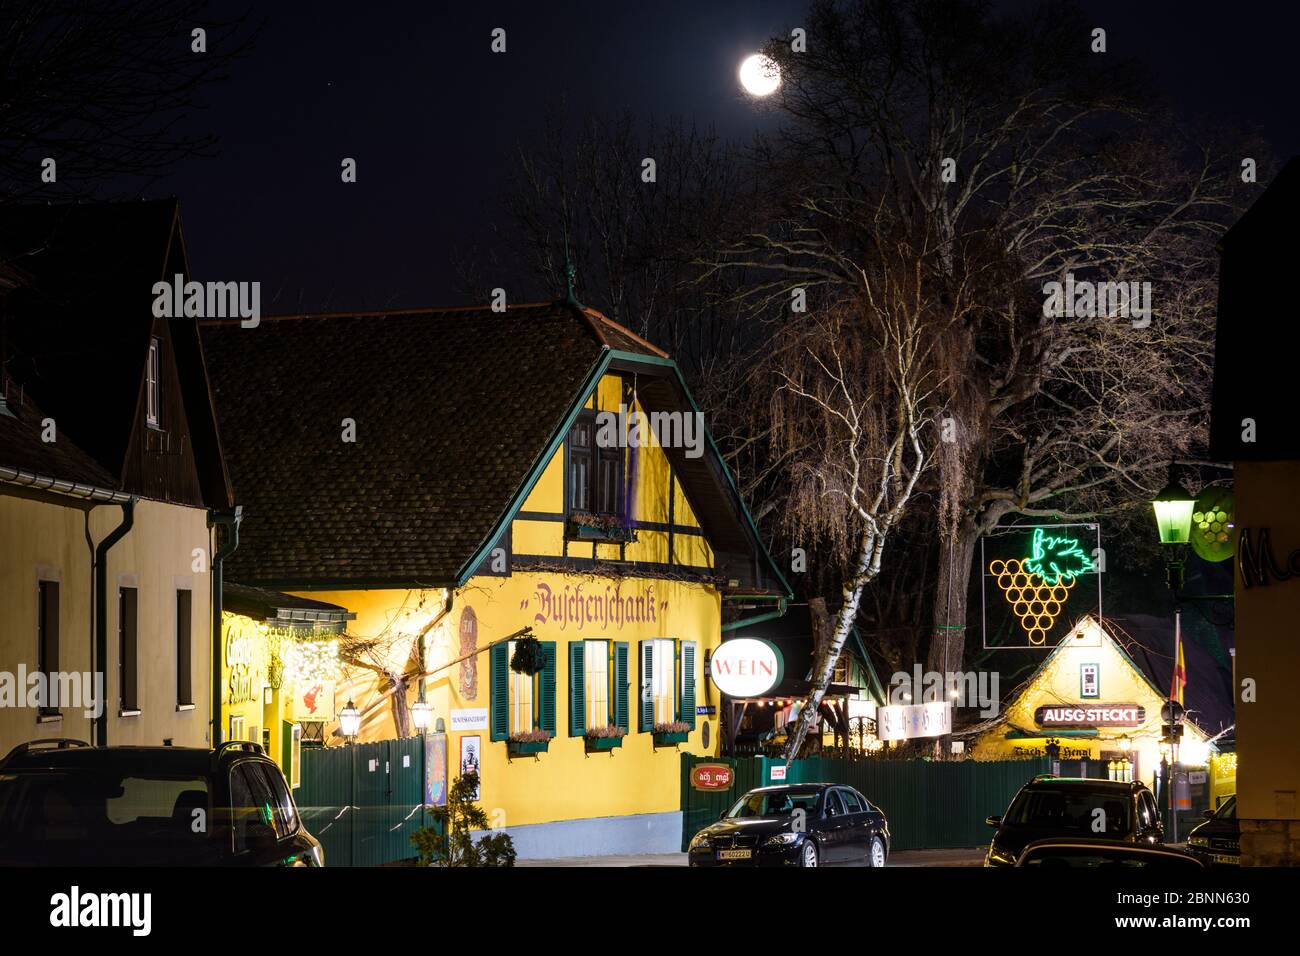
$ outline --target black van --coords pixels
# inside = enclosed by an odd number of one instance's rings
[[[321,844],[303,826],[284,774],[257,743],[229,742],[216,749],[169,747],[94,747],[82,741],[62,738],[21,743],[0,762],[0,865],[255,866],[323,866]]]

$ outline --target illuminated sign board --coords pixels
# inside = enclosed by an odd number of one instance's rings
[[[1056,705],[1040,706],[1035,712],[1035,721],[1040,727],[1049,728],[1080,727],[1084,728],[1101,727],[1137,727],[1145,722],[1145,709],[1137,704],[1124,703],[1118,704]]]
[[[779,683],[783,676],[783,659],[779,650],[767,641],[751,638],[737,638],[722,643],[712,654],[709,665],[710,675],[715,685],[722,693],[735,698],[759,697],[765,694]]]
[[[885,706],[877,709],[877,736],[883,741],[943,736],[952,732],[952,709],[948,701],[936,701],[929,703]]]

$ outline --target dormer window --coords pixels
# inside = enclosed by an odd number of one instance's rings
[[[146,416],[148,426],[152,428],[160,428],[160,408],[161,404],[160,383],[160,341],[157,337],[153,337],[150,342],[146,374]]]

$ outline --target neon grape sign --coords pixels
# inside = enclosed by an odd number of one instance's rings
[[[1091,557],[1084,552],[1077,538],[1049,533],[1042,528],[1036,528],[1031,539],[1030,553],[1024,558],[995,559],[989,563],[989,573],[995,580],[1033,645],[1042,645],[1080,576],[1096,569]]]

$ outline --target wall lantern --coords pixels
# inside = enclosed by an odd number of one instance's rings
[[[432,719],[432,707],[427,701],[419,700],[412,705],[411,711],[412,721],[417,731],[422,734],[426,731],[430,724]]]
[[[359,731],[361,722],[361,716],[350,697],[345,706],[339,713],[340,728],[343,735],[351,741],[356,737]]]

